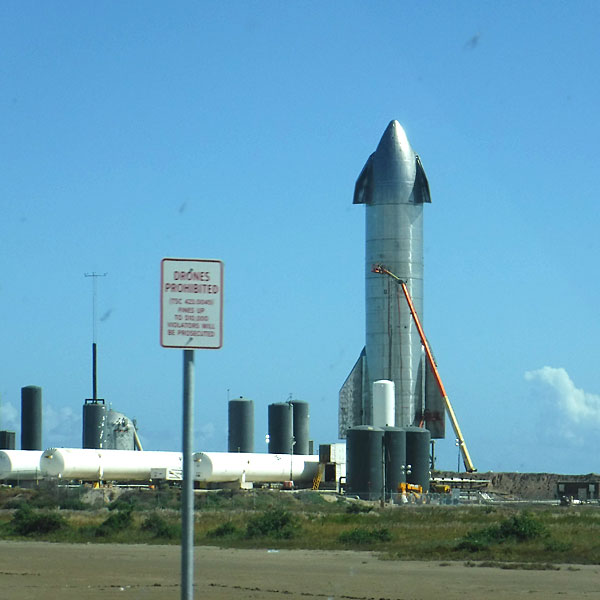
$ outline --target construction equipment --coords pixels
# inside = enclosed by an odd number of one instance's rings
[[[404,494],[408,492],[411,492],[419,494],[423,493],[423,489],[421,485],[400,482],[398,485],[398,492]]]
[[[398,492],[400,496],[400,501],[402,504],[413,503],[420,503],[424,501],[425,497],[423,493],[423,489],[421,485],[406,483],[402,482],[398,484]]]
[[[318,470],[313,480],[312,490],[319,490],[319,487],[323,477],[325,470],[325,464],[320,462],[318,468]]]
[[[426,354],[426,356],[444,401],[445,406],[452,425],[463,460],[464,465],[467,472],[471,473],[476,471],[467,448],[466,443],[461,431],[455,414],[445,389],[428,343],[405,282],[382,265],[378,264],[372,266],[372,272],[387,275],[393,279],[401,288],[403,292]]]
[[[451,493],[451,489],[450,485],[438,483],[432,483],[434,482],[430,483],[430,492],[432,493],[445,494],[449,494]]]

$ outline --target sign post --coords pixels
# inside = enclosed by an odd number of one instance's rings
[[[193,600],[194,576],[194,493],[193,488],[194,484],[193,461],[193,427],[194,413],[193,409],[194,361],[194,350],[184,349],[183,354],[183,469],[182,475],[183,483],[181,502],[182,537],[181,544],[181,600]]]
[[[182,491],[181,594],[181,600],[193,600],[194,564],[194,478],[192,457],[193,449],[194,413],[193,409],[194,395],[194,349],[220,349],[222,345],[223,279],[223,263],[217,260],[199,259],[180,259],[164,258],[161,263],[161,322],[160,339],[162,347],[183,349],[183,487]]]

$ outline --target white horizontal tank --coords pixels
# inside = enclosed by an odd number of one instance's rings
[[[43,452],[35,450],[0,450],[0,479],[21,480],[33,480],[40,479],[42,475],[40,468],[40,459]]]
[[[263,482],[267,483],[282,482],[291,480],[295,482],[311,482],[317,474],[319,459],[317,455],[262,454],[258,453],[239,453],[202,452],[193,454],[195,480],[208,483],[225,482]]]
[[[99,481],[149,481],[152,469],[160,468],[169,469],[182,469],[182,454],[178,452],[142,451],[91,449],[51,448],[43,452],[40,461],[41,472],[46,476],[70,480]]]

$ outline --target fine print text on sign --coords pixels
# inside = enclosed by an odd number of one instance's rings
[[[169,348],[200,349],[218,349],[222,347],[223,278],[223,264],[220,260],[198,259],[180,259],[164,258],[161,263],[161,346]]]

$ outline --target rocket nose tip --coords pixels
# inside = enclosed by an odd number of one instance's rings
[[[392,119],[388,125],[388,128],[397,129],[401,131],[404,131],[399,121],[395,119]]]
[[[379,147],[385,147],[390,150],[401,153],[405,153],[411,150],[410,144],[407,138],[406,133],[398,120],[392,120],[387,127],[380,141]]]

